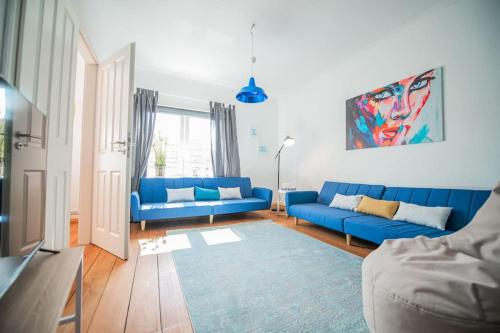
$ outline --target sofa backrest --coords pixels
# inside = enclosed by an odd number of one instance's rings
[[[169,188],[174,189],[198,186],[201,187],[203,186],[203,178],[190,178],[186,177],[178,178],[169,178],[158,177],[154,178],[141,178],[139,189],[139,194],[141,199],[141,203],[167,202],[167,194],[166,189]]]
[[[318,197],[318,202],[322,204],[329,205],[333,199],[334,195],[337,193],[345,195],[365,195],[375,199],[380,199],[383,193],[385,187],[382,185],[375,185],[361,184],[347,183],[326,181],[323,185]]]
[[[477,211],[483,204],[491,193],[489,190],[473,190],[451,189],[412,188],[408,187],[387,187],[381,199],[400,201],[421,205],[435,207],[435,206],[448,207],[452,207],[452,212],[446,225],[446,229],[454,231],[459,230],[471,221]]]
[[[242,197],[246,198],[252,196],[252,190],[250,178],[246,177],[235,177],[193,178],[186,177],[178,178],[162,178],[164,177],[148,178],[141,178],[138,192],[142,203],[146,203],[167,202],[167,188],[174,189],[199,186],[207,188],[216,189],[219,187],[240,187],[241,191]]]
[[[212,189],[216,189],[219,187],[240,187],[241,193],[243,198],[247,198],[252,196],[252,189],[251,182],[249,177],[215,177],[211,178],[203,178],[203,187]]]

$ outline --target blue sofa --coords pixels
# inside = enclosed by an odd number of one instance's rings
[[[288,215],[294,217],[296,222],[301,219],[338,231],[346,233],[348,245],[352,236],[367,240],[380,245],[385,239],[410,238],[422,235],[432,238],[450,234],[460,229],[472,220],[476,212],[488,198],[490,191],[482,190],[436,189],[426,188],[394,187],[386,187],[382,185],[373,185],[332,182],[326,181],[319,193],[315,191],[306,191],[288,192],[285,197],[285,203]],[[441,206],[452,207],[452,211],[446,226],[446,231],[403,221],[397,221],[347,210],[328,207],[336,193],[347,195],[363,194],[375,199],[392,200],[428,206]]]
[[[141,178],[138,191],[134,191],[131,195],[131,220],[135,222],[141,221],[141,228],[144,229],[146,221],[203,216],[210,216],[210,223],[212,223],[214,215],[227,214],[263,210],[270,209],[272,198],[272,191],[268,189],[256,187],[252,188],[250,178],[246,177],[215,177],[213,178]],[[174,189],[190,187],[195,187],[195,186],[212,189],[216,189],[219,187],[240,187],[242,199],[234,200],[199,201],[170,203],[167,203],[167,188]]]

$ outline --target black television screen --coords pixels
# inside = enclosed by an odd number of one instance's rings
[[[47,124],[46,117],[31,103],[16,90],[0,77],[0,228],[0,296],[1,298],[19,275],[29,260],[43,243],[45,224],[46,160],[46,128]]]

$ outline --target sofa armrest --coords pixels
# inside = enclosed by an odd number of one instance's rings
[[[256,198],[262,199],[267,201],[268,205],[267,209],[269,209],[271,206],[272,198],[273,194],[272,190],[265,188],[258,187],[254,187],[252,190],[252,196]]]
[[[292,192],[287,192],[285,195],[285,205],[288,212],[288,210],[289,206],[297,204],[306,203],[313,203],[317,201],[318,193],[319,192],[313,191],[290,191]]]
[[[130,197],[131,203],[130,201],[131,216],[131,220],[134,221],[140,221],[139,211],[140,207],[140,197],[137,191],[133,191],[131,194],[131,199]]]

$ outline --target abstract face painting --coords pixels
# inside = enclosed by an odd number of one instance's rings
[[[418,75],[412,76],[350,99],[346,101],[346,150],[357,149],[434,142],[443,140],[442,93],[442,68],[435,68]]]

